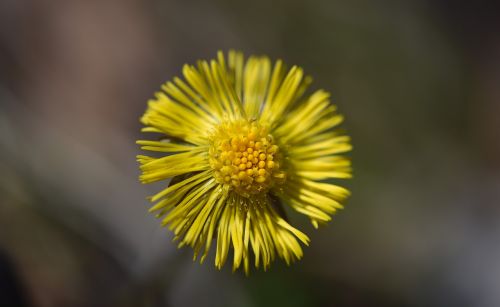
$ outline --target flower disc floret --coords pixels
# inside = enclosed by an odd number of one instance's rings
[[[227,189],[233,190],[240,195],[247,198],[255,194],[259,194],[267,192],[274,184],[283,182],[285,178],[284,172],[280,171],[280,155],[278,146],[275,144],[267,126],[244,120],[227,122],[218,125],[215,129],[210,138],[211,143],[209,151],[209,162],[214,171],[214,175],[217,181]]]

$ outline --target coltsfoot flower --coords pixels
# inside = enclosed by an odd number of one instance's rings
[[[201,263],[206,257],[215,238],[216,243],[215,266],[220,269],[227,260],[229,251],[233,250],[233,271],[243,265],[247,274],[252,260],[256,268],[261,266],[266,270],[277,255],[288,264],[304,256],[300,242],[308,246],[309,237],[291,225],[286,217],[284,207],[288,207],[308,217],[314,227],[327,222],[349,194],[348,190],[332,183],[332,179],[351,178],[350,160],[341,154],[351,151],[350,138],[336,128],[343,120],[329,100],[330,94],[320,89],[310,95],[304,95],[311,81],[297,65],[287,71],[280,59],[273,66],[269,58],[252,56],[246,62],[241,52],[230,51],[226,59],[221,51],[215,60],[198,62],[197,66],[185,65],[183,69],[184,79],[174,78],[172,82],[167,82],[149,103],[141,121],[145,126],[141,131],[159,133],[159,140],[141,140],[137,142],[143,150],[165,153],[156,157],[138,155],[141,171],[140,182],[149,183],[172,178],[166,188],[149,199],[156,204],[149,210],[156,213],[173,232],[180,246],[189,245],[194,249],[194,259],[201,255]]]

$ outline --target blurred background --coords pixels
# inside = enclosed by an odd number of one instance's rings
[[[429,306],[500,306],[500,35],[499,1],[408,0],[303,1],[293,0],[267,1],[120,1],[4,0],[0,2],[0,306]],[[324,88],[332,92],[334,101],[347,118],[344,126],[353,138],[355,179],[345,183],[354,193],[345,207],[328,226],[315,231],[306,220],[296,215],[291,219],[313,239],[302,260],[289,268],[278,260],[268,272],[254,272],[247,278],[240,272],[232,274],[228,265],[221,273],[213,267],[213,257],[203,265],[191,262],[191,249],[177,249],[170,235],[148,211],[147,197],[159,188],[139,184],[135,140],[142,137],[138,120],[148,100],[162,83],[181,73],[182,64],[216,56],[216,50],[241,49],[246,54],[265,54],[305,68],[314,78],[313,89]]]

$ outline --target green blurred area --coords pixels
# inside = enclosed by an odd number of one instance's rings
[[[500,208],[500,68],[499,5],[494,1],[282,1],[78,1],[64,2],[7,0],[0,4],[0,257],[0,302],[33,306],[500,306]],[[148,100],[163,82],[181,74],[182,64],[216,56],[217,50],[240,49],[247,55],[264,54],[304,68],[314,79],[311,89],[326,88],[345,117],[344,127],[353,138],[354,179],[344,183],[353,193],[346,206],[327,226],[315,231],[301,216],[292,214],[290,219],[311,237],[311,246],[305,248],[304,259],[290,267],[276,261],[268,272],[254,271],[248,278],[225,267],[220,273],[213,266],[213,256],[202,265],[191,262],[191,250],[175,248],[170,235],[148,211],[147,197],[159,186],[143,186],[136,180],[139,173],[135,158],[140,127],[138,120]],[[15,283],[20,292],[8,289]]]

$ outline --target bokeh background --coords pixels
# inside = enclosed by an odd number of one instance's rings
[[[294,0],[266,1],[167,1],[1,0],[0,5],[0,306],[435,306],[500,306],[500,34],[500,7],[497,1],[407,0],[304,1]],[[148,211],[146,197],[159,187],[139,185],[135,140],[140,137],[138,119],[145,109],[145,103],[163,82],[181,73],[182,64],[215,56],[217,50],[239,49],[248,54],[267,54],[301,66],[314,77],[313,88],[327,88],[347,120],[344,125],[353,139],[354,180],[344,183],[354,192],[345,209],[335,216],[333,222],[317,231],[297,215],[291,218],[313,238],[303,260],[289,267],[277,261],[268,272],[253,272],[250,277],[231,272],[229,266],[219,273],[210,262],[203,265],[191,262],[191,250],[175,248],[170,235]]]

